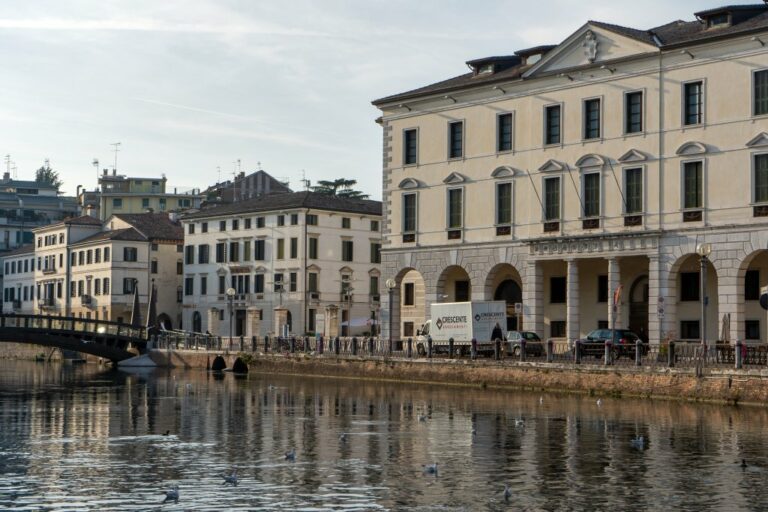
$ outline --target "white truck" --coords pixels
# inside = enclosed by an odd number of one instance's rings
[[[454,338],[454,345],[459,353],[468,354],[472,339],[476,339],[478,343],[478,352],[493,352],[493,341],[490,336],[498,323],[502,333],[506,333],[507,317],[507,304],[503,301],[476,301],[474,302],[437,303],[431,304],[431,319],[426,321],[418,333],[417,344],[417,350],[421,355],[425,351],[427,339],[431,336],[433,343],[440,343],[439,348],[447,352],[447,344],[450,338]]]

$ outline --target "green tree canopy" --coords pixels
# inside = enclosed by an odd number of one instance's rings
[[[39,183],[49,184],[59,190],[63,183],[59,176],[58,172],[52,169],[48,161],[46,160],[43,166],[36,170],[35,177],[35,181]]]
[[[331,181],[327,180],[321,180],[316,183],[318,184],[309,188],[313,191],[324,194],[353,199],[366,199],[370,196],[352,188],[357,184],[356,180],[340,178]]]

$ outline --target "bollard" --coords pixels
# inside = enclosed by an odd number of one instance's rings
[[[526,342],[525,338],[521,338],[520,345],[520,350],[519,359],[521,362],[525,362],[526,358]]]
[[[638,339],[636,342],[635,351],[635,365],[639,367],[640,366],[642,365],[642,340]]]
[[[240,352],[243,352],[244,350],[244,339],[243,335],[241,335],[239,340],[240,342]]]
[[[353,356],[357,356],[358,350],[358,341],[357,337],[353,337],[352,340],[352,354]]]
[[[477,358],[477,340],[478,339],[474,338],[471,341],[471,359],[474,360]]]
[[[428,336],[427,341],[427,356],[430,360],[431,359],[433,355],[433,341],[431,336]]]
[[[264,338],[264,352],[267,353],[269,352],[269,347],[270,339],[268,335],[265,335]]]
[[[310,351],[310,338],[307,336],[305,336],[303,341],[304,345],[304,350],[305,354],[308,354]]]
[[[675,353],[675,345],[674,341],[670,341],[668,345],[668,367],[674,367],[676,358]]]
[[[334,340],[334,352],[337,357],[340,353],[340,340],[338,336],[336,336]]]
[[[296,337],[294,336],[293,335],[290,339],[289,344],[290,342],[290,353],[295,353],[296,349]]]
[[[321,335],[318,339],[317,344],[317,350],[319,355],[321,355],[323,354],[324,344],[324,340],[322,336]]]
[[[551,338],[547,340],[546,349],[546,361],[549,363],[553,362],[554,356],[554,342]]]
[[[374,350],[374,338],[372,337],[370,337],[368,341],[368,350],[369,354],[373,354]]]
[[[604,361],[604,365],[608,366],[612,364],[612,343],[610,340],[606,340],[604,350],[605,348]]]
[[[735,346],[734,356],[735,364],[735,369],[741,369],[743,365],[743,359],[742,348],[743,346],[741,340],[737,340]]]
[[[454,358],[454,338],[450,337],[448,341],[449,347],[449,358],[452,359]]]
[[[494,359],[498,362],[501,358],[501,343],[500,339],[496,338],[494,341]]]
[[[407,341],[407,351],[406,355],[408,359],[413,357],[413,342],[412,338],[408,338]]]
[[[581,360],[581,344],[579,340],[576,340],[574,344],[574,360],[575,364],[580,364]]]
[[[252,336],[251,345],[252,350],[251,351],[255,353],[256,352],[257,342],[257,338],[256,336]]]

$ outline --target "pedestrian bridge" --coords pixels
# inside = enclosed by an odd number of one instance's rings
[[[146,328],[111,321],[68,317],[32,315],[0,314],[0,342],[26,343],[59,348],[93,355],[117,362],[145,352],[147,340]]]

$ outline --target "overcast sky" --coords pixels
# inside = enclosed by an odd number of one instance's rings
[[[66,192],[73,193],[78,185],[96,187],[96,171],[90,162],[98,157],[102,168],[113,166],[112,142],[122,142],[117,163],[118,172],[133,176],[167,175],[170,187],[204,187],[217,181],[218,166],[223,180],[231,177],[237,158],[244,172],[261,167],[275,177],[289,179],[294,190],[301,190],[302,169],[308,179],[357,178],[360,188],[378,200],[381,193],[381,136],[371,100],[465,73],[465,61],[484,56],[509,54],[520,48],[560,42],[590,18],[644,29],[677,19],[693,19],[693,13],[728,2],[708,0],[550,0],[542,1],[392,0],[386,1],[342,0],[150,0],[4,0],[0,6],[0,155],[10,154],[20,179],[29,179],[47,157],[62,176]]]

